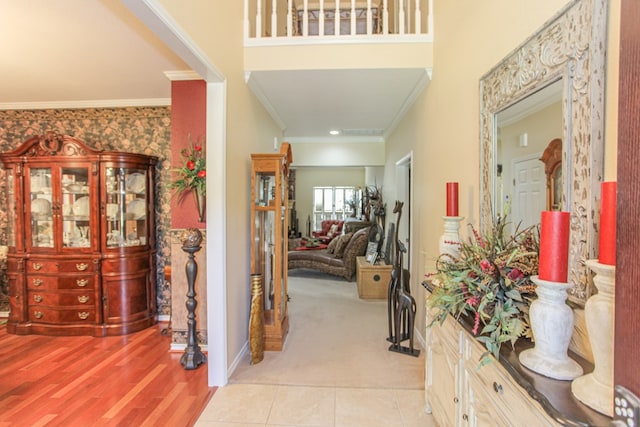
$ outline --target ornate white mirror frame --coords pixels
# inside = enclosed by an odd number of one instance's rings
[[[488,229],[495,211],[496,151],[497,130],[495,116],[499,112],[559,79],[563,81],[563,144],[562,167],[563,185],[562,206],[571,213],[571,226],[569,264],[569,281],[573,286],[569,299],[583,306],[591,292],[591,274],[583,262],[596,257],[597,216],[600,187],[603,174],[606,21],[607,9],[605,0],[574,0],[484,76],[480,79],[480,229]]]

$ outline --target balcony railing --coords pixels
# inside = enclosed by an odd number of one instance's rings
[[[432,20],[431,13],[433,0],[245,0],[245,44],[250,45],[262,44],[319,43],[357,40],[362,41],[370,40],[381,41],[432,41]]]

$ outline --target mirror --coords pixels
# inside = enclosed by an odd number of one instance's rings
[[[558,80],[501,111],[496,114],[496,173],[493,203],[494,213],[505,214],[504,209],[509,205],[510,233],[519,224],[521,228],[539,223],[541,210],[560,210],[563,191],[561,177],[561,161],[553,164],[553,178],[547,179],[547,162],[554,162],[556,157],[549,157],[552,150],[547,151],[551,141],[558,141],[551,146],[562,150],[562,80]],[[558,187],[550,186],[552,182]]]
[[[561,156],[558,168],[550,180],[554,185],[554,191],[549,191],[561,208],[571,213],[571,225],[569,263],[569,281],[573,286],[569,298],[582,306],[591,293],[590,274],[583,261],[596,258],[597,234],[596,216],[603,171],[606,10],[606,0],[574,0],[480,79],[480,229],[487,229],[495,214],[501,213],[506,190],[514,197],[513,177],[505,178],[506,172],[514,174],[514,160],[525,162],[544,151],[553,139],[561,139]],[[527,133],[523,140],[529,143],[529,133],[508,128],[509,122],[501,120],[513,109],[527,110],[526,106],[539,97],[543,98],[547,90],[551,93],[559,90],[559,105],[551,103],[546,108],[554,106],[560,111],[561,131],[548,136],[541,150],[520,156],[507,157],[508,144],[521,143],[520,135]],[[517,215],[539,223],[540,210],[546,209],[546,189],[535,206],[522,205]],[[508,131],[516,132],[517,142],[506,138]],[[544,174],[545,163],[538,160],[539,166]],[[529,132],[538,134],[543,131],[537,127]]]

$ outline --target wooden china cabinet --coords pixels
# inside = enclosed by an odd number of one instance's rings
[[[78,139],[53,133],[30,138],[14,151],[0,154],[7,175],[8,215],[8,265],[10,308],[7,331],[15,334],[82,335],[102,336],[127,334],[156,324],[155,236],[154,231],[154,168],[157,158],[136,154],[92,150]]]
[[[289,326],[287,307],[287,269],[288,259],[287,255],[288,233],[288,181],[289,167],[292,161],[291,149],[289,143],[283,143],[280,153],[266,154],[252,154],[251,198],[251,240],[252,244],[251,257],[251,273],[261,275],[263,284],[264,306],[264,350],[278,351],[282,350]]]

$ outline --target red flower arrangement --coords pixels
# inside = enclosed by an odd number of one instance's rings
[[[490,359],[486,356],[492,354],[497,358],[502,344],[506,342],[513,344],[520,336],[530,336],[528,309],[536,288],[530,278],[538,272],[539,230],[536,225],[516,232],[508,237],[505,232],[506,219],[499,216],[494,222],[491,229],[483,236],[472,227],[473,236],[467,242],[461,242],[459,256],[455,259],[446,254],[441,256],[436,263],[437,272],[431,278],[436,286],[429,300],[429,306],[435,309],[434,319],[429,326],[443,322],[449,314],[457,318],[467,314],[473,321],[472,333],[484,344],[487,350],[483,356],[481,364],[487,363]]]
[[[174,170],[178,177],[175,181],[170,184],[170,188],[180,194],[180,197],[184,197],[188,192],[195,191],[206,196],[206,159],[204,141],[200,141],[192,142],[189,135],[189,147],[182,149],[180,153],[182,157],[183,166]]]

